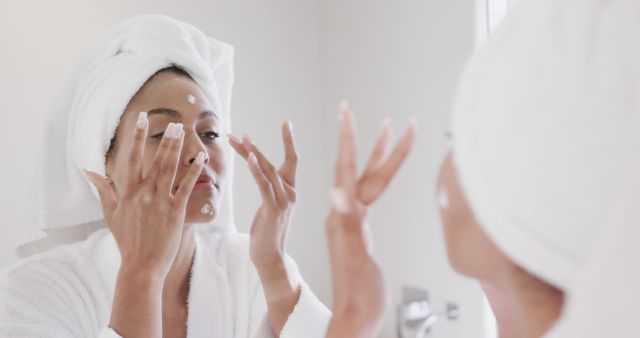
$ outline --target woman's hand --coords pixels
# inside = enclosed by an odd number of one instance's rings
[[[124,178],[122,191],[117,191],[109,180],[96,173],[87,171],[87,176],[95,185],[99,193],[106,223],[113,234],[120,250],[123,266],[130,266],[155,273],[164,278],[168,272],[177,253],[181,238],[188,200],[194,185],[203,168],[204,153],[199,154],[194,164],[180,183],[177,191],[173,191],[175,177],[183,142],[184,132],[181,124],[169,124],[162,139],[149,172],[143,176],[142,165],[147,132],[146,116],[142,113],[139,118],[140,123],[136,125],[132,144],[129,148],[129,163],[119,164],[129,167],[128,176]]]
[[[180,183],[177,191],[173,187],[183,142],[184,132],[181,124],[169,124],[162,139],[150,170],[143,176],[142,166],[148,121],[145,113],[141,113],[134,132],[133,141],[127,150],[129,162],[118,164],[128,166],[128,176],[121,178],[124,187],[116,190],[111,181],[96,173],[86,171],[87,176],[98,190],[106,223],[114,236],[121,254],[121,265],[118,276],[112,309],[110,326],[121,335],[127,337],[162,337],[162,291],[165,278],[177,254],[180,245],[188,200],[194,185],[202,170],[204,161],[204,153],[200,153]]]
[[[248,166],[261,194],[262,203],[255,215],[250,232],[250,256],[259,274],[264,291],[269,311],[270,320],[274,334],[278,335],[295,306],[299,297],[299,288],[297,277],[286,263],[287,257],[285,250],[286,237],[297,198],[295,187],[295,183],[297,164],[297,158],[291,125],[288,121],[282,124],[282,135],[285,152],[285,159],[283,164],[277,169],[257,147],[247,135],[240,140],[235,136],[229,135],[229,142],[236,152],[248,162]]]
[[[260,191],[262,202],[254,218],[251,229],[251,241],[250,252],[251,258],[256,266],[269,265],[276,261],[284,260],[285,253],[285,244],[287,232],[294,209],[297,197],[295,189],[295,183],[297,164],[297,156],[290,122],[285,122],[282,126],[282,134],[285,152],[285,159],[283,164],[277,169],[258,148],[249,137],[245,136],[240,140],[233,136],[229,137],[230,144],[239,155],[248,161],[250,171]]]
[[[399,169],[409,153],[415,137],[415,125],[411,124],[391,154],[388,154],[391,129],[388,122],[383,124],[383,128],[363,175],[357,178],[356,170],[355,131],[353,115],[344,103],[340,110],[341,129],[340,134],[340,148],[336,168],[335,188],[332,192],[332,210],[326,222],[326,227],[332,272],[334,315],[327,331],[327,338],[354,338],[375,337],[379,329],[386,304],[387,295],[381,270],[372,254],[372,241],[367,220],[368,207],[379,198]]]

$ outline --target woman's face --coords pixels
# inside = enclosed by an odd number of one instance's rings
[[[497,278],[505,264],[511,265],[510,261],[502,254],[485,233],[476,219],[459,184],[457,172],[452,157],[452,153],[449,151],[441,167],[438,182],[436,199],[442,220],[448,256],[450,263],[459,273],[483,280],[492,280]]]
[[[144,111],[148,113],[148,132],[144,150],[143,173],[146,174],[150,169],[164,132],[169,123],[182,123],[184,127],[184,142],[174,183],[174,193],[187,171],[190,165],[201,150],[205,153],[205,164],[201,177],[192,192],[188,202],[185,222],[186,224],[211,222],[217,215],[221,199],[221,188],[226,175],[225,154],[219,138],[222,126],[206,97],[196,83],[186,76],[169,71],[161,71],[145,84],[128,105],[117,128],[115,148],[107,158],[107,172],[114,184],[117,193],[125,188],[121,185],[129,170],[127,156],[139,112]]]

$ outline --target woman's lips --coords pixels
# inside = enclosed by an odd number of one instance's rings
[[[194,186],[193,190],[211,190],[215,187],[213,183],[214,182],[197,182]]]
[[[205,174],[202,174],[198,179],[193,188],[193,190],[212,190],[215,188],[217,188],[215,184],[213,179],[209,176]]]

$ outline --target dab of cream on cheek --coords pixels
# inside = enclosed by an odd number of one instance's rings
[[[205,215],[212,216],[214,212],[213,206],[209,203],[208,202],[204,204],[201,210],[201,214]]]
[[[190,94],[187,97],[187,101],[191,104],[195,104],[196,102],[196,97]]]

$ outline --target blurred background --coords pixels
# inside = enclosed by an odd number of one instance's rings
[[[21,1],[0,0],[0,95],[2,99],[3,130],[0,134],[1,174],[5,181],[0,196],[0,268],[17,261],[14,249],[24,232],[20,225],[21,210],[28,209],[30,201],[25,188],[32,177],[47,112],[75,63],[98,35],[116,22],[137,14],[165,14],[195,25],[208,35],[233,44],[236,49],[236,76],[232,112],[234,134],[248,133],[277,163],[283,158],[279,127],[285,118],[292,121],[300,155],[299,182],[300,199],[288,241],[288,251],[297,261],[306,280],[325,303],[331,305],[330,279],[323,222],[328,209],[328,194],[333,178],[333,164],[336,153],[337,107],[342,99],[348,100],[358,119],[360,161],[368,156],[382,120],[391,116],[398,135],[413,115],[418,119],[419,136],[414,151],[392,186],[373,212],[372,221],[377,253],[393,297],[381,337],[396,337],[397,309],[404,302],[403,287],[411,287],[426,291],[434,311],[442,311],[449,302],[458,306],[458,319],[438,321],[427,336],[443,338],[466,337],[496,337],[493,320],[481,290],[476,283],[454,273],[447,263],[441,228],[434,201],[436,174],[448,146],[446,136],[457,81],[466,60],[475,48],[499,22],[514,0],[271,0],[189,0],[91,1],[87,0]],[[245,165],[237,160],[235,183],[235,213],[238,230],[247,231],[259,203],[258,191]]]

